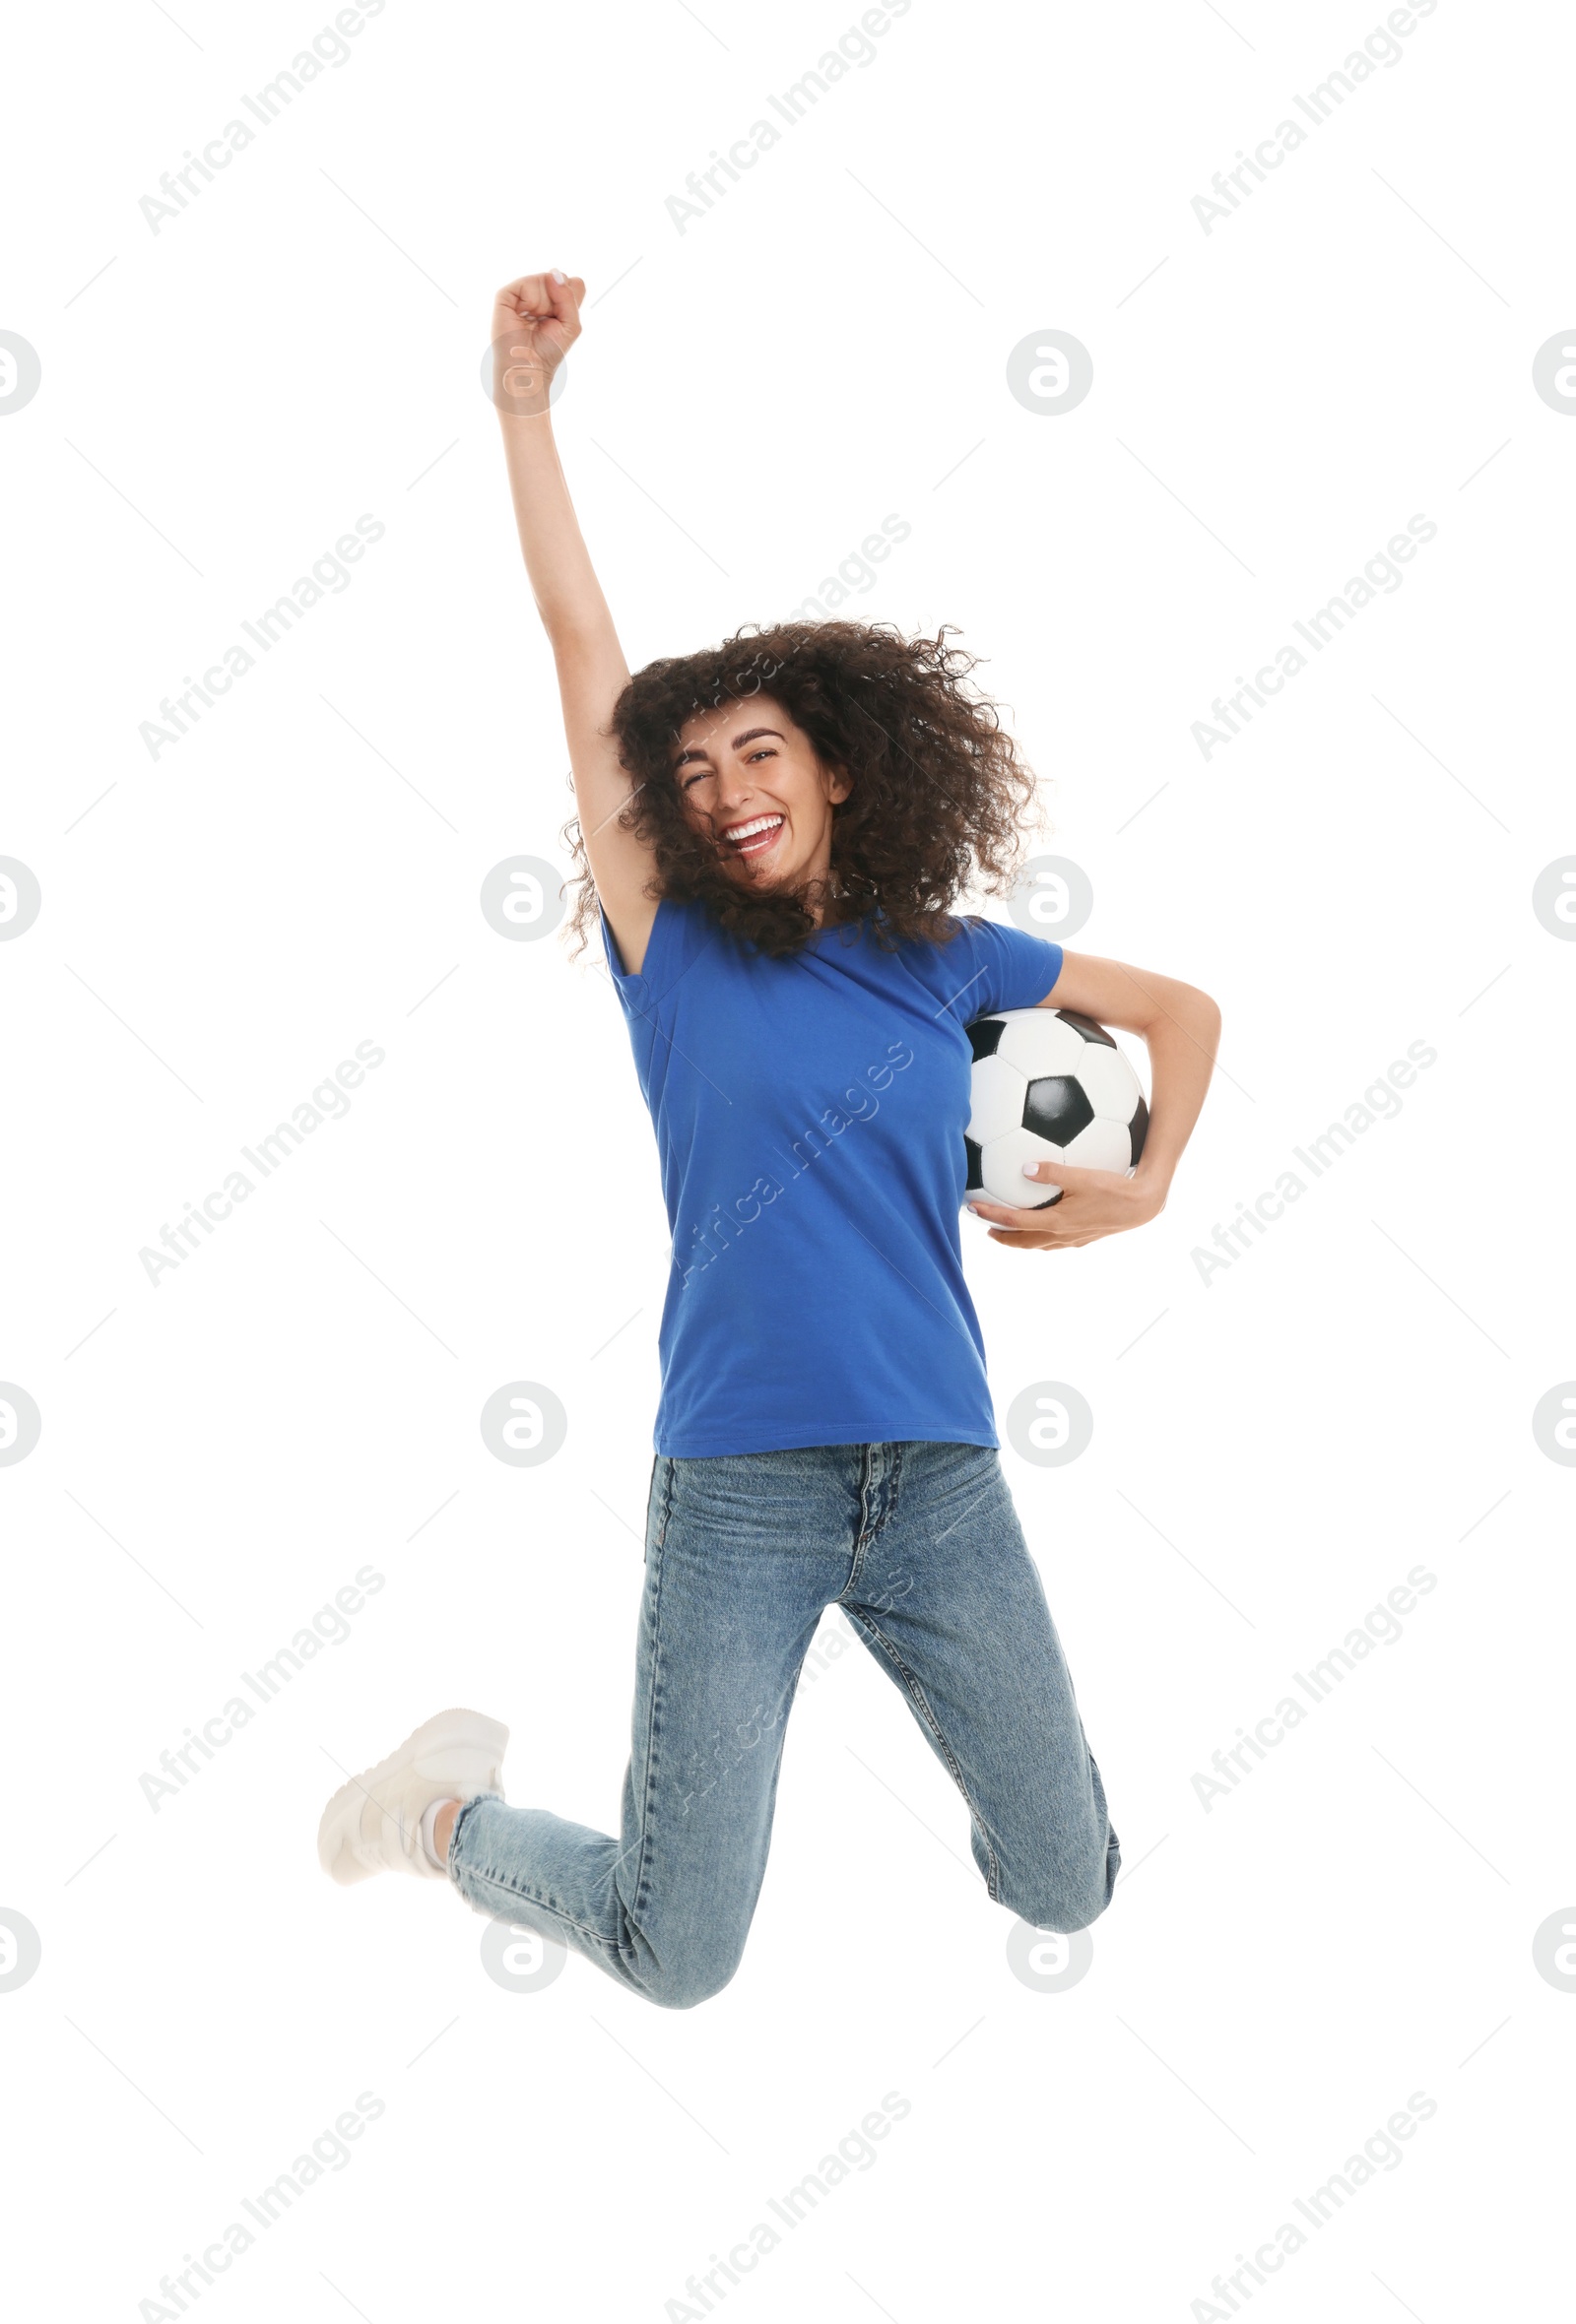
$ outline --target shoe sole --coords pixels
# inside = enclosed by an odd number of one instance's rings
[[[414,1730],[390,1756],[341,1786],[326,1806],[318,1831],[318,1857],[325,1872],[340,1885],[353,1885],[373,1875],[373,1870],[358,1862],[353,1845],[359,1836],[361,1811],[368,1792],[376,1794],[380,1785],[420,1761],[461,1754],[472,1763],[485,1763],[493,1778],[499,1777],[509,1732],[501,1723],[468,1710],[456,1709],[435,1715]],[[472,1785],[472,1792],[489,1788],[485,1782]]]

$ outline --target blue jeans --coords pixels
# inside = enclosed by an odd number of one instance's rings
[[[905,1701],[970,1808],[973,1853],[992,1898],[1034,1926],[1071,1933],[1090,1923],[1107,1905],[1121,1859],[1057,1636],[994,1450],[960,1444],[907,1441],[653,1460],[632,1738],[618,1840],[548,1813],[481,1796],[461,1809],[449,1847],[450,1878],[474,1907],[559,1939],[656,2004],[684,2008],[715,1995],[737,1969],[764,1874],[786,1718],[809,1645],[824,1608],[836,1603]]]

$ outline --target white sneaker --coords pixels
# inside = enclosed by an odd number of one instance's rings
[[[431,1864],[422,1842],[422,1818],[431,1803],[453,1798],[463,1802],[484,1794],[502,1797],[501,1766],[508,1739],[507,1727],[470,1710],[454,1709],[434,1716],[416,1729],[392,1755],[341,1787],[326,1806],[319,1828],[318,1854],[324,1869],[338,1884],[351,1885],[383,1870],[399,1870],[428,1878],[446,1878],[446,1871]]]

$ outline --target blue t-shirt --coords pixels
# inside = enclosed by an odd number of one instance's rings
[[[702,904],[661,899],[640,975],[625,974],[605,914],[600,925],[658,1144],[673,1257],[660,1332],[662,1387],[653,1444],[662,1455],[714,1455],[830,1444],[923,1440],[998,1445],[980,1329],[963,1274],[959,1239],[972,1056],[965,1025],[979,1014],[1039,1003],[1061,975],[1062,946],[1006,925],[967,917],[945,946],[916,939],[884,950],[866,920],[821,930],[798,954],[772,959],[723,931]]]

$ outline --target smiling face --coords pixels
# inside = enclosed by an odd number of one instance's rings
[[[834,805],[848,797],[852,782],[842,771],[822,764],[810,739],[776,700],[762,694],[693,716],[682,729],[675,753],[674,776],[689,821],[715,840],[729,876],[745,886],[797,886],[807,878],[825,880],[830,864]]]

